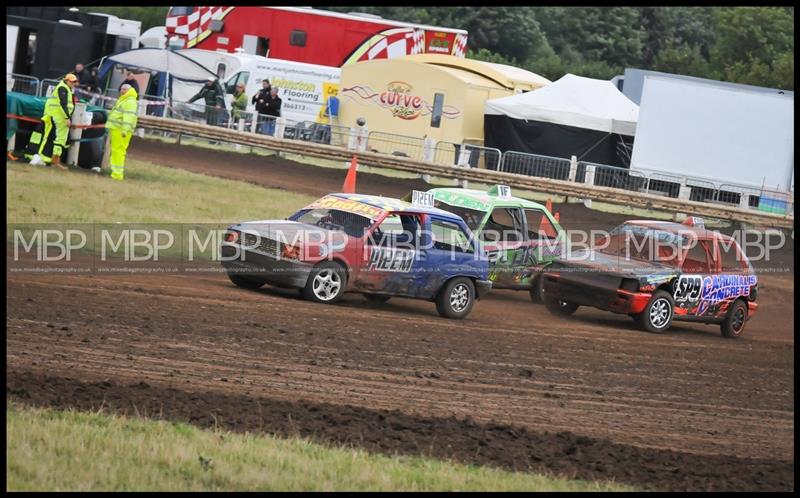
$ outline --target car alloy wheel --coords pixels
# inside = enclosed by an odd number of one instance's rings
[[[475,301],[475,288],[473,282],[469,278],[463,277],[455,277],[444,284],[435,298],[438,313],[443,317],[455,319],[463,319],[470,313]]]
[[[470,302],[469,290],[465,284],[460,283],[454,286],[450,294],[450,305],[454,312],[459,313],[463,312],[466,309]]]
[[[337,297],[341,288],[342,284],[341,278],[339,274],[331,269],[327,268],[318,272],[313,279],[312,288],[315,296],[321,301],[327,302]]]
[[[649,311],[650,322],[654,328],[659,329],[665,328],[671,323],[672,305],[666,298],[657,298],[652,304]]]
[[[643,329],[652,333],[663,333],[669,328],[673,320],[674,308],[674,302],[671,294],[662,289],[658,289],[652,294],[651,299],[643,311],[635,316],[636,320]]]

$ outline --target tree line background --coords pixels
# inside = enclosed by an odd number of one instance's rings
[[[789,90],[794,89],[794,7],[431,7],[325,7],[326,11],[374,13],[386,19],[464,29],[469,33],[469,58],[518,66],[554,80],[568,73],[607,80],[631,67]],[[142,21],[142,31],[154,26],[163,25],[167,10],[163,7],[92,7],[93,10]]]

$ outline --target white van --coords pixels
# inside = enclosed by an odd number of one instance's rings
[[[245,82],[248,99],[248,111],[255,111],[252,98],[262,87],[262,80],[267,78],[273,87],[278,88],[278,96],[282,99],[281,116],[291,123],[304,121],[328,123],[328,118],[324,113],[327,99],[338,94],[341,72],[341,68],[324,66],[277,59],[273,59],[242,53],[234,54],[196,49],[179,50],[184,55],[191,58],[207,68],[218,76],[226,91],[226,107],[230,112],[233,92],[238,83]],[[193,94],[199,91],[200,86],[194,86]],[[179,100],[173,92],[173,98]]]

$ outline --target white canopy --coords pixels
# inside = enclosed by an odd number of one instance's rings
[[[152,71],[165,72],[180,80],[195,81],[202,81],[214,76],[214,73],[195,61],[181,54],[166,49],[140,48],[110,56],[105,60],[124,65]]]
[[[630,136],[634,136],[638,119],[639,107],[620,92],[610,81],[594,79],[568,74],[558,80],[542,88],[521,94],[485,101],[485,114],[494,115],[505,115],[515,119],[546,122]]]

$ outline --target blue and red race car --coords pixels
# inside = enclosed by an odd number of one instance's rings
[[[582,250],[553,262],[545,274],[544,301],[549,311],[562,316],[570,315],[583,305],[632,316],[647,331],[658,333],[666,331],[674,320],[718,323],[724,337],[739,337],[743,332],[746,323],[757,310],[757,279],[752,266],[734,238],[706,229],[699,218],[691,217],[683,224],[658,221],[627,221],[613,230],[591,250]]]
[[[301,289],[306,299],[326,303],[334,303],[347,291],[361,292],[374,302],[383,303],[394,295],[435,301],[440,315],[450,318],[464,318],[469,314],[476,300],[490,290],[492,284],[488,279],[488,260],[463,219],[453,214],[433,207],[433,195],[415,191],[415,202],[367,195],[336,193],[327,195],[283,220],[250,221],[229,227],[221,248],[222,262],[232,282],[239,287],[255,289],[266,284]]]

